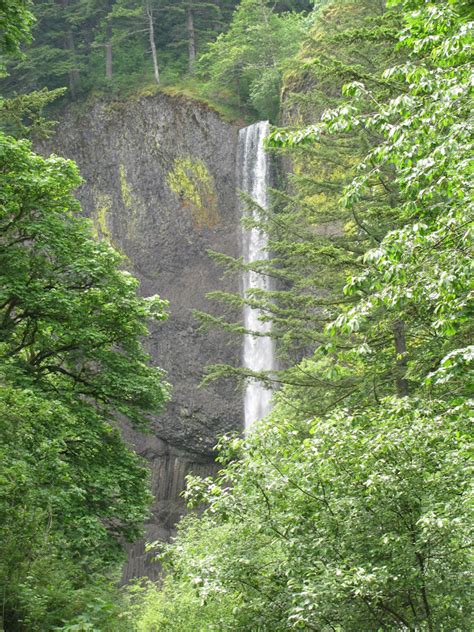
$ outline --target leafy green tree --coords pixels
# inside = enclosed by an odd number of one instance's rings
[[[32,4],[30,0],[2,0],[0,11],[0,49],[1,53],[0,62],[0,76],[5,72],[5,54],[16,54],[19,50],[20,44],[30,38],[30,30],[34,22],[34,18],[31,10]]]
[[[400,212],[404,226],[388,234],[378,248],[366,254],[366,270],[350,280],[346,291],[364,296],[356,307],[341,315],[336,324],[350,332],[359,329],[365,321],[370,323],[382,310],[389,319],[393,313],[399,322],[404,322],[411,346],[406,351],[407,377],[415,384],[449,384],[446,397],[465,396],[463,373],[469,366],[471,354],[472,324],[470,320],[470,281],[472,270],[472,216],[474,211],[469,163],[472,150],[472,121],[470,117],[470,73],[472,69],[470,42],[474,25],[464,18],[462,10],[466,5],[463,1],[423,7],[408,14],[408,27],[404,33],[403,44],[412,48],[414,53],[409,61],[386,72],[387,79],[409,85],[408,95],[380,106],[372,116],[352,119],[355,125],[362,124],[384,137],[384,142],[366,158],[360,167],[360,174],[346,191],[344,202],[352,206],[362,196],[370,179],[369,166],[376,173],[388,165],[395,170],[402,201]],[[347,93],[355,95],[356,101],[366,88],[358,83],[347,87]]]
[[[123,560],[122,543],[138,538],[148,507],[147,475],[144,465],[123,443],[116,425],[119,418],[144,425],[147,413],[159,411],[168,395],[161,370],[150,365],[141,343],[149,319],[164,319],[164,302],[157,297],[139,298],[136,293],[138,282],[119,267],[123,259],[109,245],[93,240],[88,221],[78,216],[79,204],[70,191],[81,183],[75,163],[56,157],[44,158],[33,153],[28,142],[0,136],[1,192],[0,237],[0,361],[2,461],[1,471],[2,559],[0,582],[2,586],[3,622],[8,630],[45,630],[87,610],[84,596],[93,586],[105,588]]]
[[[205,44],[213,40],[224,30],[231,20],[233,10],[238,3],[236,0],[179,0],[172,2],[163,0],[162,20],[169,33],[169,39],[167,46],[177,52],[186,50],[187,72],[192,75],[195,70],[196,62]]]
[[[106,627],[107,618],[112,618],[115,595],[112,582],[118,579],[119,564],[122,558],[118,538],[134,539],[139,531],[149,497],[146,491],[146,472],[137,456],[125,447],[118,431],[89,409],[72,408],[35,390],[6,386],[2,379],[0,392],[1,483],[0,518],[0,584],[2,591],[2,614],[0,621],[6,630],[44,631],[80,616],[87,616],[104,630],[120,629],[116,618]]]
[[[274,120],[278,113],[282,66],[286,60],[296,51],[302,35],[302,17],[297,14],[277,14],[266,0],[242,0],[235,12],[229,30],[219,36],[215,42],[209,45],[208,52],[201,57],[200,66],[203,76],[209,78],[211,92],[219,94],[227,88],[231,95],[235,95],[239,106],[252,108],[261,116]]]
[[[96,629],[115,631],[130,629],[122,621],[116,584],[123,558],[122,543],[137,539],[150,501],[145,464],[123,443],[117,424],[119,419],[146,424],[146,413],[159,410],[168,395],[160,370],[149,366],[140,341],[147,332],[148,318],[164,319],[164,304],[157,296],[142,300],[136,296],[137,281],[119,269],[121,257],[105,244],[94,242],[88,222],[79,216],[80,206],[71,193],[81,182],[75,163],[53,156],[47,159],[33,153],[29,141],[20,141],[0,133],[0,582],[1,600],[0,627],[11,632]],[[47,131],[40,109],[57,95],[46,90],[1,101],[1,123],[23,136],[35,130]],[[17,13],[9,2],[8,29],[18,39],[0,43],[0,49],[13,51],[27,35],[25,3],[17,3]]]
[[[399,399],[385,400],[378,408],[354,412],[338,411],[327,417],[296,423],[288,417],[290,406],[281,398],[268,422],[245,441],[234,439],[221,445],[222,472],[217,480],[189,479],[189,498],[209,504],[203,518],[188,518],[183,522],[177,542],[167,548],[164,558],[169,573],[161,594],[150,586],[137,617],[143,631],[151,632],[158,623],[168,630],[245,630],[280,631],[292,629],[325,630],[468,630],[471,619],[468,548],[470,541],[469,485],[464,472],[469,460],[470,435],[467,406],[449,412],[444,403]]]
[[[402,323],[410,346],[398,354],[401,367],[416,388],[444,372],[444,362],[453,367],[452,376],[458,359],[464,367],[469,358],[467,345],[470,335],[468,308],[470,263],[469,246],[471,236],[468,229],[472,208],[467,162],[471,150],[468,87],[471,61],[468,43],[472,27],[462,12],[465,2],[430,7],[408,14],[408,25],[402,41],[413,50],[411,59],[386,71],[385,79],[408,86],[407,93],[378,104],[377,110],[366,111],[361,105],[371,93],[361,81],[346,86],[346,92],[355,97],[351,105],[326,114],[322,124],[287,136],[276,133],[275,142],[306,142],[318,138],[323,128],[331,132],[363,127],[383,141],[359,165],[359,173],[346,191],[342,204],[351,209],[362,200],[383,169],[392,169],[400,195],[398,209],[402,226],[390,232],[377,247],[364,256],[364,271],[350,280],[345,293],[358,296],[358,303],[339,317],[334,328],[345,329],[350,335],[365,328],[365,352],[374,355],[373,339],[392,322]],[[440,94],[444,95],[440,104],[436,96]]]
[[[83,396],[95,402],[105,410],[118,412],[137,422],[143,421],[143,410],[159,408],[165,397],[160,371],[147,365],[148,357],[142,349],[140,338],[147,333],[146,319],[163,319],[163,303],[157,296],[143,299],[136,296],[137,280],[118,268],[122,258],[108,246],[91,238],[87,220],[78,218],[79,204],[70,191],[81,183],[75,163],[55,157],[47,159],[32,153],[28,142],[3,138],[0,155],[2,163],[1,185],[4,198],[1,229],[1,280],[2,352],[5,370],[25,382],[52,393],[60,392],[66,398]]]

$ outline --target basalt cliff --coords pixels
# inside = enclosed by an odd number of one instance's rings
[[[145,341],[154,363],[165,369],[172,388],[172,398],[163,414],[153,420],[150,433],[142,434],[125,428],[126,438],[149,462],[154,503],[146,532],[146,540],[168,539],[184,506],[180,496],[187,473],[208,474],[214,469],[212,449],[219,434],[242,427],[242,395],[230,385],[214,384],[203,389],[198,387],[205,365],[212,362],[239,364],[241,351],[238,342],[217,331],[201,333],[192,310],[208,311],[212,308],[204,295],[213,290],[239,291],[238,279],[222,279],[222,273],[207,255],[209,248],[237,257],[240,253],[240,228],[236,189],[237,126],[227,123],[206,105],[187,99],[159,94],[123,102],[97,101],[79,114],[71,109],[61,117],[55,136],[44,149],[76,160],[85,182],[77,194],[99,237],[108,240],[125,256],[128,270],[140,279],[142,295],[158,294],[170,302],[168,321],[152,328],[150,337]],[[143,543],[131,547],[124,579],[145,574],[153,575],[153,568],[148,564]]]

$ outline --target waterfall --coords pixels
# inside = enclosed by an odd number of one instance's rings
[[[265,121],[254,124],[240,131],[238,149],[238,182],[240,190],[252,198],[259,207],[268,209],[269,161],[264,149],[264,140],[269,132],[269,123]],[[273,338],[264,335],[271,331],[271,323],[260,320],[261,315],[259,310],[244,306],[244,320],[245,328],[262,335],[245,335],[243,347],[243,366],[254,371],[273,370],[276,364]],[[245,432],[251,429],[254,423],[270,412],[272,391],[255,381],[249,381],[246,387],[244,399]],[[242,244],[244,263],[268,259],[267,244],[267,235],[256,228],[242,231]],[[243,274],[243,293],[245,297],[250,289],[255,288],[266,290],[271,289],[269,277],[250,271]],[[240,203],[242,212],[246,209],[245,201]],[[253,215],[257,216],[257,211],[253,210]]]

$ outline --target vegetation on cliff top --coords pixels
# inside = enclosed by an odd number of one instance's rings
[[[166,0],[100,0],[73,2],[66,0],[38,0],[32,8],[35,18],[32,34],[21,58],[12,54],[6,61],[11,76],[4,78],[2,91],[11,95],[36,91],[45,87],[51,90],[67,87],[66,99],[75,101],[84,99],[89,95],[129,96],[156,88],[166,87],[204,99],[221,108],[232,109],[234,118],[247,114],[267,117],[276,115],[282,63],[298,46],[297,24],[301,22],[301,16],[313,6],[309,0],[299,0],[270,2],[266,0]],[[8,51],[16,54],[16,49],[10,46]]]

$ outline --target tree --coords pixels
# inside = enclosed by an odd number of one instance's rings
[[[302,35],[302,17],[297,14],[287,14],[277,15],[266,0],[243,0],[235,11],[229,30],[221,35],[210,45],[200,61],[201,74],[209,80],[211,93],[217,93],[226,88],[236,97],[239,107],[250,107],[260,115],[274,120],[278,113],[279,94],[283,61],[296,51]]]
[[[6,630],[40,632],[71,621],[80,616],[104,630],[123,629],[111,605],[119,599],[113,584],[118,580],[122,556],[119,541],[135,539],[139,532],[149,498],[146,488],[147,473],[137,456],[125,446],[118,431],[89,409],[74,408],[34,390],[5,385],[2,371],[0,395],[0,476],[3,484],[0,505],[1,532],[0,547],[0,585],[2,592],[2,610],[0,622]]]
[[[161,372],[147,365],[148,357],[142,349],[140,337],[147,333],[146,322],[147,318],[162,319],[164,303],[157,297],[142,299],[136,295],[137,280],[117,268],[122,258],[105,244],[96,242],[90,237],[87,221],[78,217],[79,205],[69,191],[81,182],[74,163],[54,157],[44,159],[32,153],[26,141],[16,142],[3,138],[1,149],[2,164],[10,167],[0,175],[5,198],[1,229],[2,244],[1,261],[1,304],[3,357],[7,359],[7,368],[27,382],[53,393],[60,392],[66,398],[83,396],[108,411],[117,411],[138,423],[143,420],[143,411],[160,407],[165,398],[165,390],[161,383]]]
[[[349,186],[342,203],[350,209],[363,200],[367,190],[383,170],[392,169],[400,193],[399,212],[402,226],[388,233],[378,246],[365,255],[363,272],[349,280],[345,293],[357,295],[360,299],[356,305],[339,316],[336,326],[351,334],[362,329],[371,330],[384,330],[389,322],[403,322],[410,345],[403,358],[405,375],[419,387],[433,379],[433,374],[444,373],[444,361],[453,369],[448,374],[454,377],[457,360],[464,366],[468,359],[466,344],[470,334],[467,313],[468,308],[469,244],[468,218],[472,210],[468,195],[467,156],[471,149],[468,95],[469,52],[466,43],[472,26],[463,15],[464,3],[445,4],[436,9],[430,6],[408,14],[408,26],[401,41],[413,49],[410,61],[386,70],[385,79],[408,86],[407,93],[378,104],[376,110],[367,111],[359,105],[371,94],[360,81],[346,86],[346,93],[354,96],[353,104],[338,111],[328,112],[321,125],[302,130],[295,136],[275,135],[276,143],[309,141],[318,137],[322,128],[331,132],[363,127],[381,138],[381,143],[369,153],[359,167],[359,174]],[[370,354],[371,340],[365,336],[366,352]],[[442,105],[435,96],[443,94]]]
[[[268,381],[277,385],[285,381],[302,388],[309,407],[312,400],[328,409],[343,396],[367,400],[391,394],[396,381],[394,351],[384,353],[378,367],[360,363],[358,354],[349,353],[363,342],[354,335],[327,336],[325,328],[344,306],[356,304],[358,297],[345,295],[343,290],[347,276],[362,269],[361,255],[379,243],[386,233],[397,225],[398,194],[391,169],[385,169],[378,179],[374,178],[362,201],[350,208],[344,208],[337,202],[355,174],[357,162],[363,158],[368,148],[377,145],[379,137],[371,132],[357,129],[323,132],[312,143],[297,143],[277,149],[291,169],[287,182],[278,181],[279,190],[273,190],[273,203],[269,213],[257,208],[258,220],[245,217],[245,226],[256,226],[268,233],[270,258],[252,265],[254,272],[270,275],[275,281],[273,291],[255,293],[243,298],[216,292],[209,295],[221,303],[257,305],[272,323],[272,331],[284,371],[267,376]],[[315,123],[326,109],[344,104],[347,100],[341,91],[348,79],[363,79],[373,92],[374,99],[383,100],[401,89],[381,77],[383,70],[402,56],[394,50],[399,17],[381,7],[379,2],[368,0],[355,5],[337,1],[327,3],[312,16],[310,29],[303,41],[301,50],[293,60],[284,78],[282,110],[287,124]],[[246,371],[238,367],[210,367],[207,380],[224,375],[245,377]],[[384,331],[373,331],[378,347],[393,348],[393,331],[389,328]],[[218,261],[241,274],[243,263],[214,255]],[[335,368],[334,355],[342,350],[347,352],[339,369]],[[371,98],[362,107],[371,108]]]
[[[44,89],[25,94],[17,95],[7,99],[0,99],[0,126],[6,133],[14,135],[16,138],[21,137],[27,137],[44,138],[48,137],[55,126],[56,122],[47,119],[44,114],[44,109],[52,102],[64,94],[65,89],[48,90]]]
[[[37,22],[33,32],[34,40],[25,48],[25,55],[19,59],[14,48],[9,49],[8,66],[12,76],[3,81],[3,91],[12,94],[46,87],[53,89],[69,85],[69,98],[79,98],[90,90],[105,90],[130,89],[130,85],[140,85],[153,79],[155,83],[161,82],[163,69],[166,81],[175,81],[192,66],[203,45],[222,31],[230,20],[236,0],[201,0],[173,2],[166,0],[80,0],[73,2],[66,0],[40,0],[35,3],[34,11]]]
[[[377,249],[366,254],[366,271],[349,281],[347,292],[357,292],[365,296],[354,309],[340,316],[336,324],[351,332],[384,308],[388,316],[395,314],[398,321],[405,323],[411,346],[406,357],[407,377],[420,386],[436,382],[440,385],[450,382],[446,396],[464,395],[462,373],[469,365],[472,326],[469,317],[469,306],[472,234],[470,230],[473,207],[468,164],[472,146],[472,122],[470,118],[469,80],[472,58],[468,47],[474,24],[464,17],[465,1],[451,3],[443,2],[436,6],[414,6],[419,9],[409,13],[402,43],[413,49],[412,57],[407,63],[388,70],[385,75],[392,81],[401,81],[409,86],[407,97],[391,100],[378,108],[374,114],[354,123],[363,124],[383,136],[384,142],[364,160],[360,168],[361,173],[347,190],[344,200],[347,205],[353,205],[363,194],[369,178],[367,174],[369,163],[375,174],[388,165],[395,170],[402,198],[401,215],[405,226],[389,233]],[[356,107],[359,93],[366,91],[362,84],[348,86],[347,93],[355,95]]]
[[[471,617],[471,589],[469,585],[469,491],[464,469],[468,464],[470,436],[467,405],[450,412],[443,403],[390,398],[374,409],[335,412],[323,419],[317,417],[298,424],[291,419],[291,407],[286,403],[292,392],[288,387],[268,421],[246,440],[231,439],[220,445],[222,470],[217,480],[189,479],[188,499],[209,505],[202,518],[191,517],[182,522],[178,538],[160,555],[169,573],[162,589],[150,585],[136,617],[147,632],[160,623],[165,629],[186,632],[217,629],[280,631],[292,629],[319,630],[468,630]]]
[[[30,39],[30,30],[34,22],[34,18],[31,9],[31,0],[3,0],[0,13],[0,49],[2,56],[0,59],[0,78],[5,71],[5,67],[4,54],[17,54],[21,43]]]
[[[204,43],[214,39],[230,20],[233,7],[237,4],[234,0],[179,0],[175,2],[165,2],[166,11],[165,18],[170,26],[170,30],[172,38],[168,45],[176,49],[186,48],[187,70],[189,74],[193,74],[200,49]]]
[[[0,216],[0,361],[2,460],[1,477],[5,484],[0,501],[2,520],[2,556],[1,577],[4,626],[12,630],[44,630],[86,612],[85,596],[88,590],[105,588],[123,558],[122,543],[138,538],[148,507],[147,473],[139,458],[124,445],[116,425],[119,418],[143,425],[149,412],[159,412],[168,395],[161,370],[150,365],[141,343],[149,319],[163,320],[165,303],[157,297],[139,298],[136,293],[138,281],[119,268],[122,258],[109,245],[94,241],[88,221],[78,216],[79,205],[70,192],[81,182],[75,163],[56,157],[44,158],[33,153],[29,143],[1,135],[0,148],[2,210]]]
[[[144,424],[148,412],[158,411],[168,396],[160,369],[150,367],[141,343],[149,318],[164,319],[164,303],[157,297],[142,299],[136,295],[137,281],[119,268],[122,258],[107,245],[93,241],[88,221],[79,216],[80,206],[70,191],[81,183],[75,163],[53,156],[46,159],[32,152],[30,143],[0,134],[0,501],[0,580],[1,600],[0,627],[16,632],[98,627],[105,631],[127,630],[119,616],[119,597],[115,584],[123,557],[122,544],[139,536],[150,498],[147,486],[147,472],[139,457],[124,445],[118,426],[119,419]],[[41,109],[56,94],[44,91],[2,101],[1,117],[13,130],[29,134],[28,120],[45,132]],[[18,39],[0,43],[0,51],[15,49],[26,35],[24,3],[16,3],[18,11],[10,11],[7,30]]]
[[[163,3],[159,0],[144,0],[140,4],[134,0],[116,0],[105,19],[106,27],[102,30],[105,34],[106,64],[106,75],[108,79],[112,79],[112,48],[119,45],[125,39],[141,33],[147,34],[153,66],[153,73],[156,83],[160,84],[160,73],[156,46],[154,21],[156,12],[161,10]]]
[[[62,87],[62,82],[67,80],[72,98],[76,98],[78,87],[78,75],[82,67],[83,61],[75,46],[75,33],[71,19],[72,15],[68,3],[62,0],[44,0],[35,9],[36,22],[33,34],[39,36],[33,44],[35,54],[16,59],[11,72],[16,76],[16,80],[22,79],[27,90],[33,90],[44,87],[46,78],[54,77],[55,83],[48,81],[48,88],[55,88]]]

